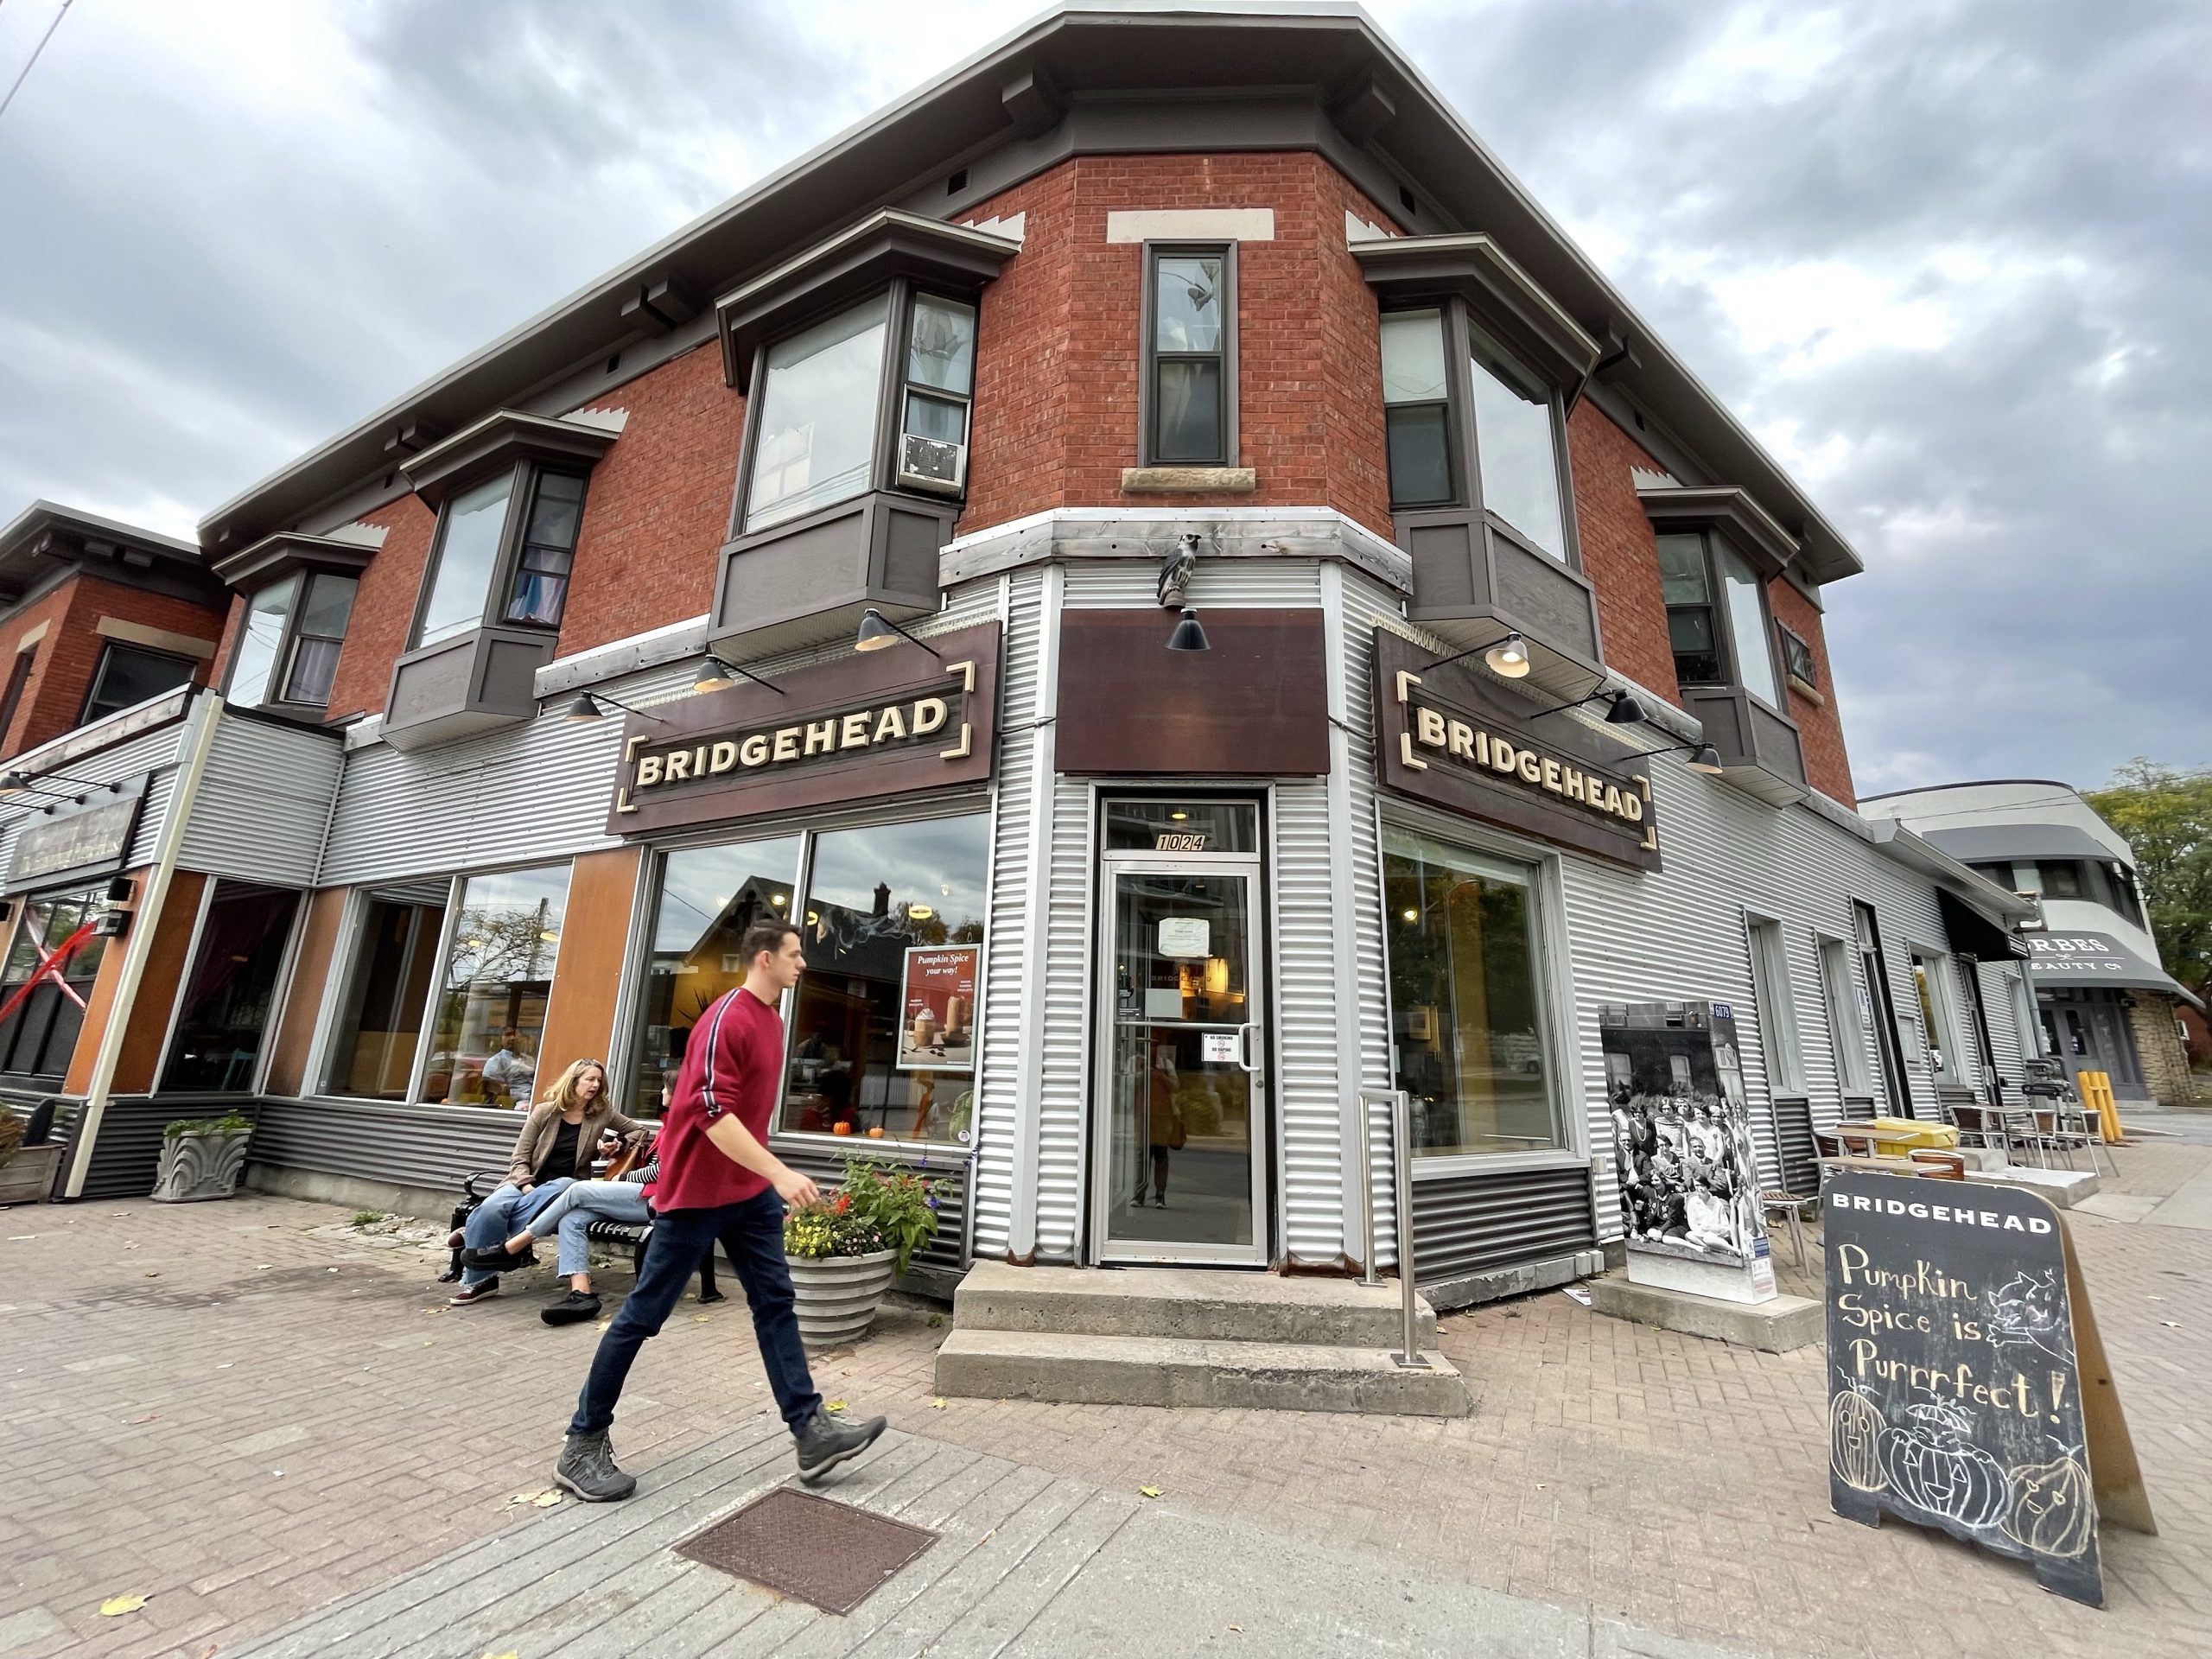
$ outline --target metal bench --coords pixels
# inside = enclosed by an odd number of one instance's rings
[[[651,1223],[637,1225],[599,1218],[588,1224],[587,1238],[630,1247],[633,1276],[641,1272],[646,1245],[653,1230]],[[454,1206],[448,1226],[459,1230],[476,1208],[507,1178],[501,1173],[477,1172],[466,1178],[462,1185],[463,1199]],[[727,1299],[716,1287],[713,1252],[710,1249],[702,1259],[697,1270],[700,1281],[699,1302],[709,1305]],[[448,1269],[439,1276],[439,1282],[455,1282],[461,1278],[463,1267],[461,1248],[451,1249]]]

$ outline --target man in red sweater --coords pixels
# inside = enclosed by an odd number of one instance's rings
[[[858,1421],[835,1420],[825,1413],[805,1361],[783,1242],[785,1205],[808,1205],[822,1196],[814,1181],[782,1163],[766,1145],[783,1064],[784,1031],[778,1007],[805,968],[798,928],[788,921],[769,921],[748,928],[741,944],[748,970],[744,982],[714,1003],[696,1022],[671,1096],[659,1142],[661,1173],[647,1194],[656,1217],[640,1274],[597,1349],[556,1468],[556,1484],[588,1502],[628,1497],[638,1483],[613,1463],[608,1433],[625,1381],[642,1343],[659,1332],[703,1256],[719,1242],[747,1294],[762,1360],[778,1406],[796,1440],[800,1478],[810,1484],[872,1444],[887,1426],[881,1416]]]

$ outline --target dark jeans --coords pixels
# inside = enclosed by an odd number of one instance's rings
[[[718,1241],[747,1295],[764,1367],[780,1413],[796,1435],[811,1420],[822,1403],[808,1367],[794,1310],[794,1296],[783,1245],[784,1203],[772,1188],[743,1202],[712,1209],[672,1211],[657,1214],[639,1279],[600,1343],[568,1433],[592,1433],[607,1429],[632,1363],[645,1340],[658,1332],[702,1260]]]

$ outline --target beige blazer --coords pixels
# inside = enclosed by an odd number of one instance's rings
[[[558,1132],[562,1113],[559,1104],[549,1101],[534,1105],[517,1139],[509,1172],[509,1181],[518,1185],[534,1180],[538,1163],[550,1149]],[[652,1132],[649,1125],[627,1118],[602,1100],[594,1102],[587,1110],[578,1132],[576,1178],[589,1179],[601,1134],[612,1128],[629,1145],[641,1144]]]

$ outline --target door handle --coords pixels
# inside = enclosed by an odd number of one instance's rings
[[[1238,1027],[1239,1052],[1238,1062],[1242,1069],[1256,1078],[1262,1074],[1262,1062],[1254,1057],[1254,1037],[1263,1029],[1258,1022],[1249,1022]]]

